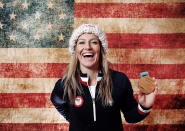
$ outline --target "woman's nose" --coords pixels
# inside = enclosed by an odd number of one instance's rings
[[[85,49],[91,49],[91,46],[89,42],[88,41],[85,45]]]

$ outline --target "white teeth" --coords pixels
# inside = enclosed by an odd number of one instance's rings
[[[91,53],[85,53],[83,54],[84,58],[86,56],[93,56],[93,54]]]

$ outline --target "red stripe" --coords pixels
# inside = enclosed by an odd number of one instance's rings
[[[50,93],[0,93],[0,97],[1,101],[0,104],[0,108],[46,108],[53,107],[53,105],[50,100]]]
[[[0,93],[0,100],[1,100],[0,104],[0,108],[52,108],[54,107],[51,102],[50,99],[50,93]],[[155,103],[153,107],[153,109],[185,109],[185,94],[177,95],[173,95],[167,94],[169,95],[157,95],[156,98]],[[137,95],[134,96],[137,98]]]
[[[156,95],[155,102],[152,109],[185,109],[185,94],[175,94],[177,95],[169,94],[161,94],[159,95],[160,94]],[[138,102],[138,95],[134,94],[136,95],[134,95]]]
[[[1,123],[0,126],[0,130],[3,131],[18,131],[16,130],[25,131],[30,131],[30,129],[36,131],[68,131],[69,129],[69,124],[65,123],[56,124],[46,123],[22,123],[24,124],[18,123],[15,124],[11,123]],[[134,124],[124,124],[123,126],[125,131],[184,131],[185,127],[185,125],[183,124],[158,124],[152,125]]]
[[[153,108],[154,109],[185,109],[185,94],[179,94],[177,95],[157,95],[155,101]]]
[[[46,123],[20,123],[12,124],[14,123],[0,123],[0,130],[3,131],[68,131],[69,129],[69,124],[65,123],[56,124]]]
[[[148,113],[142,112],[139,108],[138,106],[137,109],[139,113],[139,114],[144,115],[148,114],[149,112]]]
[[[69,64],[65,63],[0,63],[0,78],[60,78],[62,73],[67,66]],[[139,77],[140,72],[148,71],[150,76],[160,79],[181,79],[185,78],[185,64],[113,64],[114,69],[123,72],[131,79],[138,79]]]
[[[86,86],[88,86],[88,83],[83,81],[82,80],[80,76],[79,75],[79,79],[80,83]]]
[[[158,79],[181,79],[185,78],[185,64],[114,64],[115,69],[119,71],[123,72],[131,79],[138,79],[140,73],[145,71],[149,72],[149,75]]]
[[[65,63],[60,64],[58,63],[0,63],[0,78],[58,78],[62,76],[62,73],[67,66],[69,64]]]
[[[124,129],[124,130],[129,131],[184,131],[185,127],[185,125],[181,124],[161,124],[149,125],[133,124],[125,124],[127,125],[123,125]]]
[[[124,18],[122,17],[127,18],[184,18],[185,16],[185,3],[75,3],[75,7],[74,16],[78,18]]]
[[[109,33],[105,35],[107,35],[107,39],[109,44],[109,48],[141,48],[145,49],[156,48],[185,48],[185,43],[184,45],[185,39],[185,34],[183,33],[165,34],[127,34],[113,33]]]

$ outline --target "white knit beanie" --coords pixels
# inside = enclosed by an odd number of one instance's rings
[[[79,37],[79,36],[85,33],[90,33],[94,34],[98,37],[101,42],[104,52],[107,53],[108,51],[108,46],[105,33],[96,25],[90,24],[83,24],[77,28],[73,31],[71,36],[69,40],[69,51],[71,54],[72,56],[74,53],[75,49],[74,49],[77,41]]]

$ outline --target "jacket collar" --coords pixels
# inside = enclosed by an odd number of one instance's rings
[[[79,79],[80,83],[86,86],[88,86],[88,82],[89,78],[87,74],[83,73],[80,71],[79,75]],[[97,75],[96,79],[97,77],[96,81],[97,79],[97,84],[99,84],[103,76],[103,73],[100,71]]]

